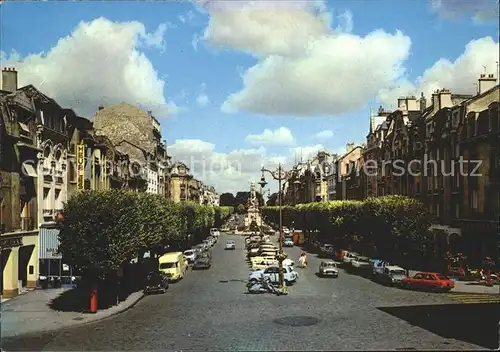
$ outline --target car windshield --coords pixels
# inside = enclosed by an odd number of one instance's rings
[[[439,277],[438,275],[439,280],[450,280],[448,277],[440,275]]]
[[[160,263],[159,268],[162,269],[168,269],[177,267],[177,265],[178,263],[173,262],[175,263]]]
[[[188,250],[183,253],[187,256],[190,256],[194,254],[194,251],[190,250]]]
[[[336,264],[334,263],[323,263],[324,268],[325,267],[334,268],[336,267]]]

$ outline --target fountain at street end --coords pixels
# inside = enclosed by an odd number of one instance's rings
[[[250,189],[250,196],[248,200],[247,207],[247,213],[244,218],[246,231],[249,231],[252,221],[255,221],[259,227],[261,223],[261,218],[259,208],[259,204],[257,196],[257,185],[252,182]]]

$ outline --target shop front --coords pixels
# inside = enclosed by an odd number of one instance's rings
[[[64,262],[62,255],[57,251],[60,243],[58,238],[59,230],[55,227],[55,223],[48,223],[50,224],[45,224],[40,227],[39,266],[39,286],[42,288],[55,288],[63,286],[71,286],[75,281],[75,274],[70,266]]]
[[[2,273],[1,288],[2,298],[9,298],[17,296],[21,292],[29,288],[33,288],[36,286],[37,268],[37,252],[38,230],[33,231],[5,233],[0,236],[1,261],[2,267]]]

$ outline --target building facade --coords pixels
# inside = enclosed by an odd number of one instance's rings
[[[352,143],[348,143],[346,146],[346,153],[338,158],[335,164],[335,168],[338,174],[336,185],[336,200],[356,200],[363,199],[365,193],[364,188],[362,173],[361,171],[363,166],[363,154],[364,150],[362,146],[357,146]]]
[[[433,92],[429,105],[423,94],[418,101],[413,97],[398,98],[398,110],[383,115],[375,124],[372,116],[364,155],[366,168],[370,160],[374,160],[378,168],[375,175],[366,176],[366,196],[381,196],[391,194],[406,195],[420,200],[426,205],[435,219],[430,230],[434,233],[436,256],[443,257],[448,250],[464,253],[478,263],[486,254],[493,257],[498,233],[499,205],[499,159],[498,150],[500,134],[498,127],[500,123],[498,109],[500,92],[494,75],[481,75],[478,82],[478,91],[476,96],[457,94],[444,88]]]
[[[145,192],[170,196],[170,183],[168,173],[170,158],[167,154],[166,142],[161,140],[160,124],[150,111],[143,110],[130,104],[124,102],[106,107],[100,106],[94,117],[94,127],[97,135],[104,135],[112,142],[119,152],[130,157],[130,161],[134,164],[133,170],[139,169],[130,176],[140,183],[136,188]]]

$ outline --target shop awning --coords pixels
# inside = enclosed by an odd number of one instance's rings
[[[25,163],[23,165],[24,170],[23,168],[24,175],[28,176],[29,177],[37,177],[37,173],[33,165]]]

